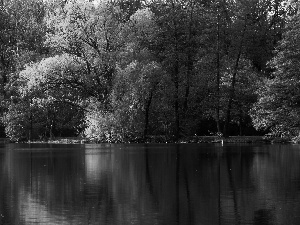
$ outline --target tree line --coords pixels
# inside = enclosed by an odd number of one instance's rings
[[[99,1],[77,0],[2,0],[0,4],[0,87],[2,124],[5,130],[5,134],[13,140],[29,140],[33,139],[80,135],[100,141],[109,141],[118,142],[144,138],[150,135],[165,135],[177,140],[183,136],[221,134],[225,136],[260,134],[270,132],[275,135],[288,135],[297,136],[299,131],[300,80],[298,74],[299,24],[298,1],[270,0],[133,0],[105,0]]]

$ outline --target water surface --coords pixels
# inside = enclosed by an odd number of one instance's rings
[[[300,224],[300,145],[246,145],[194,144],[172,145],[167,144],[151,145],[91,145],[7,144],[0,146],[0,224],[118,224],[122,225],[131,224],[199,224],[203,225],[220,224]]]

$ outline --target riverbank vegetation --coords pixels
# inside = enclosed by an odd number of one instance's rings
[[[0,4],[0,50],[0,89],[2,126],[6,136],[15,141],[52,139],[56,137],[78,136],[103,142],[126,142],[130,140],[145,140],[150,136],[162,136],[170,138],[174,141],[182,140],[186,137],[222,134],[223,138],[232,135],[257,135],[270,134],[275,137],[298,138],[300,129],[300,82],[298,66],[299,60],[300,37],[298,3],[294,1],[272,0],[205,1],[199,0],[105,0],[99,1],[77,0],[3,0]]]

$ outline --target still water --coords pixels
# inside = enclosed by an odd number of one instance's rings
[[[60,224],[121,224],[152,224],[199,224],[203,225],[220,224],[300,224],[300,145],[243,145],[197,144],[170,145],[166,144],[154,145],[87,145],[3,144],[0,149],[0,224]]]

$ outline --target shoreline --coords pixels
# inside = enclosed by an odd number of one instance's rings
[[[148,136],[144,139],[141,138],[139,139],[130,140],[122,142],[116,142],[104,141],[92,140],[87,138],[71,137],[55,138],[51,140],[39,140],[25,141],[13,142],[8,139],[10,138],[1,138],[0,143],[38,143],[61,144],[87,144],[116,143],[130,144],[131,143],[149,144],[153,143],[153,144],[157,143],[184,144],[192,143],[196,144],[207,143],[257,143],[265,144],[280,143],[291,143],[295,144],[300,142],[294,140],[290,138],[271,137],[265,136],[230,136],[225,138],[217,136],[194,136],[182,137],[179,141],[175,141],[170,137],[159,135],[155,136]]]

